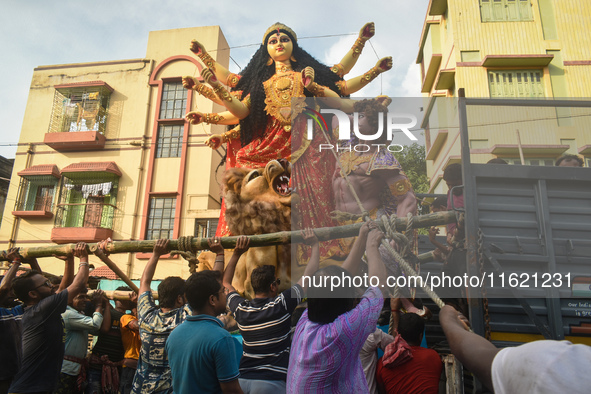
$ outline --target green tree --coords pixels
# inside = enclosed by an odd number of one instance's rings
[[[405,146],[403,150],[396,154],[396,158],[399,162],[412,185],[415,193],[427,193],[429,189],[429,180],[427,176],[426,159],[425,147],[415,142],[411,145]]]
[[[415,193],[427,193],[429,189],[429,180],[427,176],[426,159],[426,155],[425,146],[415,142],[411,145],[404,146],[403,150],[395,154],[396,158],[399,162],[412,185]],[[419,214],[427,213],[429,212],[423,212],[423,206],[419,203]]]

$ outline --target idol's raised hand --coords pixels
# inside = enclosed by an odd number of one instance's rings
[[[192,111],[188,113],[185,117],[191,124],[196,125],[201,124],[204,120],[204,115],[202,112],[198,111]]]
[[[375,26],[374,22],[369,22],[364,25],[361,29],[359,33],[359,37],[363,40],[368,40],[374,36],[375,34]]]
[[[197,55],[199,55],[203,53],[206,53],[205,47],[200,43],[196,40],[192,40],[189,48],[191,51]]]
[[[381,59],[376,63],[376,67],[380,73],[390,70],[393,66],[392,57],[388,56]]]

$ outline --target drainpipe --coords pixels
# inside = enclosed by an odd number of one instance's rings
[[[146,158],[146,149],[150,146],[147,143],[149,126],[151,125],[150,119],[151,111],[151,104],[152,90],[149,86],[148,92],[148,96],[146,104],[146,114],[144,130],[144,134],[141,141],[134,141],[130,142],[130,145],[135,146],[141,146],[141,156],[138,171],[135,205],[133,215],[133,219],[130,240],[136,240],[136,234],[138,226],[138,220],[141,207],[141,200],[143,184],[143,177]],[[133,254],[129,252],[128,257],[126,270],[127,276],[131,279],[133,264]],[[154,61],[153,59],[148,61],[150,62],[148,77],[149,80],[154,68]],[[148,60],[145,59],[146,63]]]
[[[20,217],[14,217],[8,247],[9,249],[15,246],[16,238],[17,233],[20,222]],[[27,153],[25,165],[25,169],[30,167],[32,159],[32,155],[34,154],[34,145],[30,143],[27,149]],[[20,188],[20,182],[19,184],[19,190]]]

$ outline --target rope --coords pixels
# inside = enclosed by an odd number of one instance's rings
[[[388,333],[389,335],[393,336],[394,332],[394,329],[393,314],[391,311],[390,316],[389,322]]]
[[[192,249],[192,244],[193,236],[182,236],[178,238],[178,242],[177,244],[178,250],[171,250],[169,254],[179,255],[183,257],[188,263],[190,273],[194,273],[199,263],[197,256]]]
[[[396,215],[392,214],[390,220],[384,215],[381,217],[387,237],[394,240],[398,245],[402,245],[402,249],[405,255],[410,250],[409,245],[411,242],[408,237],[412,234],[412,220],[407,220],[407,235],[405,236],[395,230],[395,226],[390,225],[395,222]],[[418,274],[404,258],[394,250],[387,240],[383,239],[381,243],[400,266],[407,276],[418,276]],[[370,221],[369,213],[365,211],[363,206],[354,188],[343,169],[335,150],[331,150],[337,162],[339,163],[341,176],[344,178],[363,215],[365,221]],[[435,303],[439,308],[443,308],[444,304],[440,297],[430,288],[423,283],[421,288]],[[321,126],[321,130],[327,143],[331,143],[325,131]],[[395,286],[394,290],[395,294],[398,291],[397,286]]]
[[[411,267],[409,263],[400,256],[392,247],[386,240],[382,240],[382,244],[395,259],[398,263],[404,272],[409,276],[418,276],[418,273]],[[440,297],[430,288],[423,284],[421,288],[437,305],[439,308],[443,308],[444,304]]]
[[[365,211],[363,206],[356,192],[347,175],[344,171],[342,166],[340,165],[340,161],[338,156],[334,150],[330,150],[335,158],[336,162],[339,162],[340,171],[342,178],[346,180],[347,185],[356,201],[360,209],[362,215],[365,221],[369,220],[369,212]],[[321,130],[324,136],[326,141],[330,144],[330,140],[327,135],[325,130],[321,126]]]
[[[411,250],[415,241],[413,228],[414,220],[414,216],[409,211],[407,214],[407,225],[405,233],[410,245]]]

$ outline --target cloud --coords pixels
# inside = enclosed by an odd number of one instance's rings
[[[413,63],[408,66],[407,72],[402,82],[402,96],[407,97],[421,97],[421,86],[420,69],[420,65]]]
[[[412,84],[409,66],[415,59],[427,4],[426,0],[411,2],[394,1],[373,3],[344,0],[337,3],[303,0],[288,7],[266,2],[244,2],[224,0],[198,3],[192,0],[178,0],[174,2],[155,0],[134,1],[106,0],[95,2],[76,0],[63,0],[58,2],[40,1],[5,0],[0,18],[0,45],[5,56],[0,66],[0,72],[4,77],[0,105],[0,155],[14,157],[16,146],[6,148],[1,145],[17,143],[27,102],[27,97],[33,69],[40,65],[45,65],[141,58],[145,56],[149,31],[199,26],[220,25],[230,47],[243,47],[231,49],[231,57],[243,68],[258,47],[265,29],[278,20],[297,31],[300,45],[319,60],[329,65],[339,61],[352,45],[360,28],[368,21],[376,22],[376,35],[371,39],[377,57],[369,43],[349,77],[360,75],[374,66],[379,57],[391,55],[395,66],[359,93],[367,96],[382,93],[394,95],[410,94]],[[231,71],[238,71],[239,67],[231,65]]]

